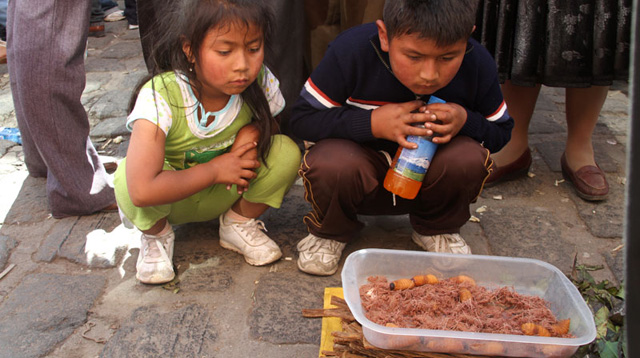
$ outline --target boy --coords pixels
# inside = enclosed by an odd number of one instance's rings
[[[356,215],[410,214],[413,241],[425,250],[468,254],[472,251],[458,232],[470,216],[468,205],[476,200],[491,169],[490,152],[495,152],[508,142],[514,120],[508,115],[499,85],[495,63],[489,53],[470,36],[474,28],[477,4],[476,0],[394,0],[385,2],[382,20],[350,29],[339,35],[329,47],[323,59],[308,79],[294,107],[290,124],[294,135],[316,143],[305,155],[300,171],[312,210],[304,218],[310,234],[298,243],[299,257],[297,264],[300,270],[314,275],[331,275],[336,272],[344,246],[363,226]],[[395,197],[383,187],[383,180],[398,146],[413,148],[414,144],[407,141],[407,135],[434,136],[433,141],[439,145],[417,197],[413,201]],[[447,102],[426,105],[431,94]],[[426,128],[411,126],[423,122]]]

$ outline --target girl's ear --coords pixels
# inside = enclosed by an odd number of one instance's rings
[[[381,46],[381,49],[386,52],[389,52],[389,41],[386,26],[382,20],[377,20],[376,23],[378,29],[378,33]]]
[[[191,50],[191,46],[190,42],[186,41],[183,41],[182,44],[182,48],[183,52],[187,58],[190,63],[194,63],[195,62],[194,57]]]

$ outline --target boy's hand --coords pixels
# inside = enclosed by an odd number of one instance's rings
[[[240,194],[249,186],[249,181],[257,176],[255,169],[259,167],[260,163],[254,159],[248,159],[242,158],[248,153],[256,148],[257,142],[249,142],[235,148],[229,152],[212,159],[209,163],[215,166],[215,183],[226,184],[228,189],[235,183],[238,188],[238,194]]]
[[[418,110],[425,107],[425,102],[418,100],[409,102],[384,105],[372,111],[371,118],[371,128],[373,136],[377,138],[390,140],[396,142],[401,146],[411,149],[415,149],[417,144],[407,141],[406,137],[410,135],[424,136],[429,135],[427,129],[412,126],[412,124],[419,123],[420,124],[437,119],[437,114],[431,113],[418,112]]]
[[[427,136],[433,136],[432,141],[438,144],[448,143],[461,129],[466,122],[467,118],[467,111],[461,106],[454,103],[446,102],[448,103],[433,103],[419,108],[420,112],[427,113],[435,115],[437,122],[431,121],[425,123],[425,127],[427,130]]]

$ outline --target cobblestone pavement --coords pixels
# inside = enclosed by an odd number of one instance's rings
[[[139,234],[121,226],[117,214],[101,214],[55,220],[48,214],[43,180],[27,176],[20,145],[0,139],[0,271],[11,268],[0,280],[0,357],[246,357],[250,356],[273,357],[313,357],[318,355],[321,321],[301,317],[301,309],[322,307],[323,288],[341,285],[340,274],[322,278],[305,275],[297,270],[295,244],[307,233],[300,216],[309,209],[300,186],[295,184],[280,210],[267,212],[263,217],[271,236],[283,248],[283,259],[267,267],[249,267],[239,255],[219,247],[216,222],[177,226],[175,260],[179,282],[172,286],[148,286],[137,283],[134,276]],[[533,152],[532,176],[485,190],[472,209],[476,220],[461,228],[474,253],[542,259],[569,273],[575,257],[580,264],[603,266],[593,274],[598,279],[620,280],[623,274],[621,245],[623,232],[628,100],[625,83],[617,83],[609,94],[594,140],[599,164],[606,171],[612,189],[608,200],[598,205],[579,200],[570,184],[562,182],[559,163],[566,131],[563,114],[563,91],[544,87],[532,125],[531,144]],[[92,138],[102,155],[123,158],[129,138],[124,126],[127,105],[133,85],[146,73],[137,31],[128,30],[124,21],[106,24],[107,37],[89,39],[86,88],[83,99],[92,124]],[[360,237],[346,248],[345,255],[366,247],[419,250],[411,241],[407,216],[391,217],[362,217],[367,224]],[[0,65],[0,126],[16,127],[6,65]]]

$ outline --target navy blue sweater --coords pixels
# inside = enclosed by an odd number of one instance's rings
[[[329,46],[324,57],[307,81],[293,108],[290,123],[293,134],[304,140],[315,142],[325,138],[345,138],[394,153],[398,143],[374,138],[371,131],[371,111],[384,104],[408,102],[419,98],[393,75],[390,68],[388,54],[381,50],[376,24],[372,23],[352,28],[339,35]],[[487,50],[474,40],[470,38],[467,52],[457,74],[448,85],[432,94],[448,102],[457,103],[467,110],[467,120],[459,134],[474,138],[492,152],[498,151],[509,141],[513,122],[507,111],[499,85],[495,62]],[[425,103],[429,96],[424,97]]]

